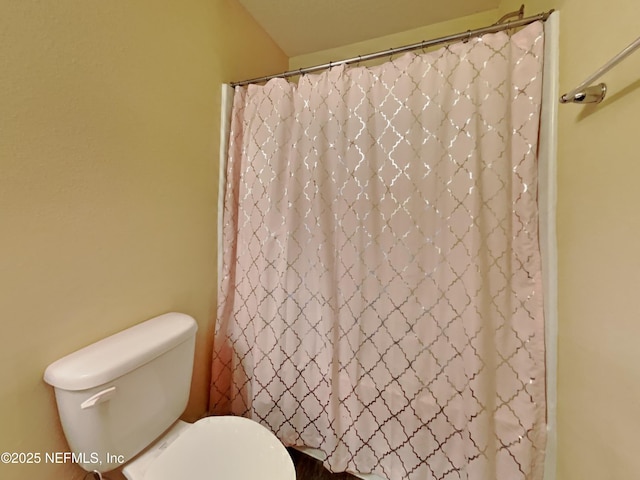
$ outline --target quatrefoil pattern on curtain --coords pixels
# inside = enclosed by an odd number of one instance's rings
[[[371,472],[390,480],[470,479],[479,480],[541,480],[545,430],[544,341],[537,202],[537,149],[542,71],[543,31],[539,22],[512,34],[496,33],[426,53],[408,54],[376,67],[337,67],[318,75],[303,76],[296,85],[279,78],[261,86],[236,87],[224,194],[222,272],[214,347],[211,401],[212,413],[250,416],[272,430],[284,443],[322,449],[329,470]]]

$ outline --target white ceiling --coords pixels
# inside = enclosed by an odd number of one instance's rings
[[[289,57],[310,53],[396,33],[496,8],[501,0],[248,0],[238,0]]]

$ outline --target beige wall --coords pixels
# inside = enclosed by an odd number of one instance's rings
[[[40,379],[47,364],[65,353],[161,312],[177,309],[196,316],[200,325],[196,380],[188,417],[204,412],[209,345],[204,334],[212,327],[215,273],[214,255],[219,95],[219,82],[284,70],[287,60],[232,1],[140,2],[0,0],[0,305],[0,451],[54,451],[66,449],[57,421],[51,390]],[[636,301],[640,287],[640,215],[636,209],[640,202],[637,119],[640,108],[640,51],[604,77],[610,89],[607,99],[599,107],[560,106],[558,172],[559,318],[558,480],[640,478],[637,431],[640,419],[640,308]],[[533,0],[527,3],[527,14],[556,7],[561,13],[561,91],[567,91],[638,36],[637,0]],[[338,49],[290,59],[291,68],[329,61],[492,23],[498,14],[518,8],[521,1],[504,0],[499,10]],[[78,470],[67,466],[0,466],[0,478],[77,478]]]
[[[640,109],[640,50],[603,77],[609,89],[606,99],[598,106],[562,105],[559,110],[558,190],[559,305],[558,361],[558,480],[606,479],[633,480],[640,478],[640,438],[637,433],[640,423],[640,296],[640,187],[640,150],[638,146],[638,121]],[[539,0],[527,8],[552,5],[560,11],[560,88],[562,93],[569,91],[640,35],[637,0],[565,0],[553,2]]]
[[[603,78],[609,89],[606,100],[598,106],[563,105],[559,107],[558,186],[559,319],[558,348],[558,480],[608,479],[633,480],[640,478],[640,440],[638,433],[640,422],[640,280],[640,147],[638,128],[640,113],[640,54],[639,50]],[[526,13],[531,14],[554,8],[560,11],[560,90],[567,92],[640,35],[637,0],[532,0],[526,3]],[[290,68],[297,68],[358,55],[492,23],[498,15],[518,9],[522,1],[504,0],[498,10],[360,44],[290,59]]]
[[[559,343],[558,480],[601,479],[631,480],[640,478],[640,440],[637,433],[640,422],[640,308],[638,301],[640,289],[640,187],[640,156],[638,146],[638,118],[640,105],[640,51],[603,77],[610,89],[606,100],[599,106],[586,107],[566,105],[560,107],[558,176],[559,314]],[[561,90],[566,93],[640,35],[637,0],[613,0],[606,2],[591,0],[565,0],[561,6]]]
[[[497,10],[491,10],[474,15],[460,18],[441,23],[377,38],[370,40],[305,55],[291,57],[289,61],[289,68],[293,70],[309,66],[318,65],[348,58],[353,58],[363,54],[387,50],[391,48],[420,42],[420,41],[448,35],[470,29],[483,27],[495,22],[500,16]],[[388,60],[388,56],[379,61]],[[378,60],[369,63],[379,63]]]
[[[233,0],[150,1],[99,0],[0,0],[0,451],[47,452],[67,450],[57,418],[52,391],[41,378],[47,364],[87,344],[160,313],[175,310],[193,315],[199,323],[197,362],[188,417],[193,418],[205,412],[214,299],[220,83],[285,70],[287,58]],[[82,479],[81,470],[71,465],[0,465],[0,479]]]

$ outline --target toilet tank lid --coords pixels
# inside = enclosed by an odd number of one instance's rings
[[[66,390],[84,390],[107,383],[143,365],[194,336],[198,326],[193,318],[185,314],[172,312],[158,316],[110,336],[70,354],[49,365],[45,371],[44,380],[54,387]]]

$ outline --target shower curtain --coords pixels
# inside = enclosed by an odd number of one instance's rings
[[[410,53],[376,67],[335,67],[321,74],[301,77],[297,85],[281,79],[235,89],[224,194],[222,266],[212,369],[211,412],[249,416],[271,429],[286,445],[314,447],[326,453],[325,467],[333,471],[371,472],[390,480],[461,479],[542,479],[545,428],[544,327],[537,213],[537,149],[542,73],[543,29],[539,21],[517,32],[491,34],[426,53]]]

